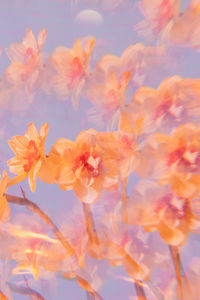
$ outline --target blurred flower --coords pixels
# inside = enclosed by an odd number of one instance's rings
[[[47,62],[46,71],[47,80],[44,89],[48,92],[51,90],[55,91],[57,95],[63,98],[68,98],[70,95],[72,98],[72,103],[75,108],[79,107],[78,106],[79,99],[85,85],[86,80],[89,75],[90,69],[89,65],[90,57],[94,48],[95,40],[94,38],[90,38],[83,46],[81,40],[76,40],[74,44],[72,49],[64,47],[57,47],[54,51],[49,58]]]
[[[150,232],[158,230],[162,239],[168,244],[178,246],[183,245],[186,241],[190,232],[194,232],[200,229],[200,219],[196,217],[192,209],[190,199],[179,197],[171,190],[169,186],[162,186],[150,181],[141,181],[134,190],[133,193],[128,202],[128,223],[134,225],[142,225],[144,229]]]
[[[102,149],[103,149],[105,154],[107,157],[107,159],[114,160],[113,162],[117,166],[118,172],[120,179],[124,179],[126,178],[133,172],[137,165],[138,147],[136,136],[132,134],[125,133],[121,131],[117,131],[115,132],[102,132],[98,133],[98,139]]]
[[[164,133],[170,133],[176,126],[185,124],[189,122],[199,125],[200,105],[199,99],[200,83],[199,79],[183,79],[177,75],[166,79],[161,83],[157,90],[150,87],[140,87],[133,96],[131,101],[121,114],[119,126],[121,130],[128,132],[135,132],[139,134],[147,135],[159,130]]]
[[[107,79],[104,84],[92,84],[89,88],[87,95],[88,99],[92,101],[96,106],[89,111],[89,119],[96,123],[97,123],[101,126],[107,124],[111,130],[116,127],[116,124],[118,120],[121,109],[125,106],[125,94],[130,78],[130,72],[124,72],[119,80],[114,72],[110,72]]]
[[[43,71],[42,52],[43,47],[46,39],[46,29],[44,29],[39,32],[37,42],[31,29],[27,29],[26,35],[21,43],[17,43],[9,45],[11,46],[5,50],[8,56],[12,63],[5,69],[4,76],[7,83],[12,86],[13,85],[17,87],[20,91],[21,88],[24,89],[26,97],[31,99],[34,89],[34,88],[39,86],[41,73]]]
[[[103,55],[99,62],[97,63],[96,67],[92,73],[94,82],[105,82],[110,72],[115,72],[118,77],[122,77],[123,73],[127,72],[131,72],[131,77],[134,87],[141,86],[145,80],[152,80],[155,76],[156,72],[160,74],[159,70],[163,69],[163,65],[167,66],[166,65],[166,61],[167,57],[166,53],[166,49],[164,45],[160,46],[146,46],[140,43],[127,47],[119,58],[115,55],[107,54]]]
[[[200,174],[199,164],[200,154],[200,139],[199,137],[200,127],[195,125],[191,123],[187,123],[187,124],[176,127],[173,132],[169,135],[160,133],[155,133],[149,138],[140,152],[137,172],[143,177],[150,176],[154,178],[159,179],[162,184],[166,184],[170,182],[170,178],[177,173],[182,174],[189,179],[193,174],[197,185],[198,183],[198,178]],[[142,170],[142,165],[145,165],[143,169]]]
[[[200,50],[199,37],[200,15],[200,6],[198,0],[191,0],[185,10],[181,11],[181,0],[155,0],[151,1],[151,5],[148,0],[142,0],[140,6],[142,12],[145,18],[145,19],[137,24],[134,28],[139,31],[139,34],[145,37],[150,39],[158,37],[161,42],[165,41],[169,41],[171,43],[181,45],[186,45],[195,48],[199,51]]]
[[[154,35],[158,36],[162,35],[163,32],[172,19],[173,20],[178,17],[178,16],[180,9],[180,0],[153,0],[150,6],[150,2],[147,0],[142,0],[140,3],[140,9],[145,18],[146,19],[142,21],[137,24],[134,28],[134,29],[139,31],[139,34],[151,39],[152,39]]]

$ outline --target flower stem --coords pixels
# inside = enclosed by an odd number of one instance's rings
[[[31,211],[36,214],[40,216],[43,220],[49,227],[54,233],[60,242],[67,251],[68,255],[72,256],[76,254],[75,251],[58,228],[48,216],[40,209],[38,205],[33,202],[29,200],[24,196],[25,197],[19,197],[7,194],[5,194],[6,197],[8,202],[14,204],[25,206]],[[103,300],[103,299],[96,291],[92,290],[92,292],[88,292],[94,297],[95,300]],[[77,278],[79,282],[85,282],[89,287],[89,283],[78,275],[76,275],[76,279]],[[5,300],[7,299],[6,297]]]
[[[89,253],[91,257],[98,259],[102,259],[103,257],[101,252],[101,247],[97,232],[95,226],[94,220],[93,218],[90,204],[89,204],[82,202],[82,205],[84,214],[86,229],[88,235],[89,241]]]
[[[169,248],[173,263],[176,275],[176,277],[178,284],[178,293],[180,297],[181,300],[184,300],[183,285],[183,277],[185,276],[182,263],[181,260],[180,251],[179,253],[179,248],[176,246],[169,245]]]
[[[137,295],[138,300],[147,300],[144,290],[142,282],[138,280],[135,280],[135,287]]]
[[[31,211],[40,216],[43,220],[49,227],[54,233],[60,242],[64,247],[67,251],[68,255],[71,256],[75,255],[75,251],[67,240],[50,218],[40,209],[38,205],[24,197],[19,197],[7,194],[5,194],[6,197],[8,202],[11,203],[23,206],[25,206]]]

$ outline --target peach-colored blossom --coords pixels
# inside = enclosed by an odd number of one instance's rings
[[[135,26],[135,30],[139,30],[139,34],[151,39],[156,36],[162,42],[168,41],[169,42],[175,44],[193,47],[199,51],[200,47],[199,42],[200,14],[200,6],[198,0],[191,0],[185,10],[181,11],[181,0],[155,0],[151,1],[151,3],[147,0],[142,0],[140,6],[142,12],[145,18],[144,20],[140,22]]]
[[[180,10],[180,0],[152,0],[151,3],[147,0],[142,0],[140,3],[140,7],[141,11],[145,18],[146,19],[142,21],[135,26],[135,29],[139,31],[139,33],[145,36],[152,38],[152,35],[158,35],[162,34],[163,29],[164,30],[171,20],[177,18]]]
[[[56,47],[47,62],[46,73],[47,78],[49,78],[45,88],[47,92],[48,91],[53,90],[60,97],[65,99],[71,96],[73,107],[77,108],[79,100],[86,82],[86,80],[90,73],[90,64],[89,66],[90,59],[95,43],[95,39],[90,37],[84,45],[82,41],[78,39],[75,42],[72,48],[60,47]]]
[[[191,122],[199,126],[200,104],[199,99],[200,83],[199,79],[188,79],[190,78],[183,79],[177,75],[166,79],[160,84],[157,90],[150,87],[140,87],[133,96],[131,101],[121,114],[120,119],[119,128],[124,131],[137,133],[139,134],[148,135],[153,132],[158,131],[165,133],[170,133],[176,126]]]
[[[171,136],[159,133],[155,133],[150,139],[149,141],[153,147],[155,146],[160,154],[160,157],[165,165],[171,172],[191,173],[193,174],[198,173],[199,175],[200,169],[199,163],[200,157],[200,126],[196,126],[191,123],[186,124],[176,128],[171,135]]]
[[[103,84],[92,85],[89,89],[87,96],[89,100],[96,105],[90,110],[89,115],[90,113],[89,119],[94,122],[99,124],[101,127],[105,125],[105,123],[108,124],[109,128],[112,129],[115,127],[119,117],[120,112],[124,107],[126,102],[125,97],[126,90],[130,79],[130,72],[124,72],[119,80],[115,73],[111,72],[108,77],[105,83]]]
[[[107,157],[107,158],[111,160],[114,159],[113,164],[114,162],[117,167],[118,171],[118,174],[121,179],[125,179],[126,178],[133,172],[137,165],[138,148],[137,139],[136,135],[122,132],[123,131],[118,131],[114,132],[100,132],[98,135],[99,142]]]
[[[21,43],[15,43],[10,45],[6,52],[11,62],[11,63],[6,69],[4,73],[4,79],[6,80],[7,84],[11,86],[16,86],[18,90],[23,89],[27,98],[31,99],[35,88],[39,86],[40,82],[40,78],[44,68],[42,58],[42,51],[46,38],[46,29],[44,29],[39,32],[37,41],[31,29],[27,29],[26,35]]]
[[[117,180],[117,168],[113,159],[108,158],[108,156],[99,145],[97,133],[95,130],[91,129],[90,130],[81,132],[74,142],[64,138],[58,139],[55,145],[51,149],[46,163],[46,167],[44,167],[40,177],[42,180],[48,183],[57,183],[62,190],[69,190],[73,189],[76,196],[83,202],[91,203],[97,201],[101,194],[102,189],[111,189],[116,188]],[[49,172],[50,168],[53,170],[53,177]],[[48,165],[52,166],[49,168]]]
[[[195,232],[200,229],[200,220],[193,212],[190,199],[181,197],[182,195],[178,195],[171,189],[169,185],[165,186],[159,186],[157,183],[149,181],[141,181],[133,191],[128,203],[128,223],[135,225],[142,225],[144,229],[150,232],[157,230],[164,241],[168,244],[178,246],[183,245],[186,241],[190,232]]]
[[[164,45],[160,46],[145,46],[140,43],[127,47],[119,58],[115,55],[107,54],[104,55],[97,64],[95,69],[93,73],[93,78],[98,82],[105,81],[107,77],[110,72],[114,72],[120,77],[124,72],[131,71],[131,78],[134,86],[141,86],[146,79],[151,80],[152,77],[155,77],[157,70],[160,70],[166,62],[167,55],[166,54],[166,49]],[[151,70],[154,66],[153,71]]]
[[[48,123],[43,124],[40,129],[40,135],[38,132],[34,124],[30,123],[26,132],[24,136],[15,136],[8,142],[10,147],[16,155],[16,156],[8,160],[8,165],[11,172],[19,175],[11,180],[12,184],[19,182],[23,180],[27,177],[29,177],[29,183],[31,191],[33,192],[35,191],[37,176],[38,178],[42,164],[46,158],[45,153],[45,147],[44,145],[47,133],[48,133]]]
[[[169,25],[164,34],[163,38],[165,38],[170,42],[175,44],[186,45],[191,47],[194,48],[199,51],[200,49],[199,37],[200,21],[200,8],[199,1],[197,0],[191,0],[187,7],[186,8],[182,13],[180,13],[178,17],[172,21],[171,21]]]

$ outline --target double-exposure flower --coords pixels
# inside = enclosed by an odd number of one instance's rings
[[[181,176],[186,176],[184,181],[192,180],[196,181],[197,187],[199,182],[198,178],[200,174],[200,167],[199,163],[200,155],[200,139],[199,137],[200,127],[190,123],[177,127],[170,135],[160,133],[156,133],[151,136],[141,151],[139,160],[138,171],[141,174],[139,175],[150,176],[161,180],[162,184],[166,184],[170,182],[172,178],[177,178]],[[141,169],[145,162],[145,168]]]
[[[94,48],[95,40],[94,38],[90,38],[85,44],[85,48],[79,39],[75,41],[72,49],[64,47],[57,47],[52,54],[48,60],[46,69],[49,74],[51,74],[48,83],[48,85],[44,88],[48,91],[52,89],[59,97],[64,98],[72,97],[72,103],[76,109],[77,108],[79,99],[82,91],[85,85],[86,79],[89,75],[90,68],[89,65],[90,57]]]
[[[44,145],[47,133],[48,133],[48,123],[43,124],[40,129],[40,135],[38,132],[34,124],[30,123],[24,137],[20,135],[19,136],[15,136],[8,142],[10,147],[16,155],[16,156],[7,161],[11,172],[18,175],[17,177],[13,178],[11,182],[14,184],[15,183],[25,179],[27,177],[28,177],[30,188],[33,193],[35,191],[37,176],[38,178],[42,164],[46,158],[45,153],[45,147]]]
[[[120,129],[127,132],[135,132],[141,134],[150,134],[156,131],[160,131],[164,133],[170,133],[177,126],[185,124],[189,122],[199,125],[200,105],[199,99],[200,83],[199,79],[192,79],[188,78],[184,79],[178,76],[174,76],[166,79],[161,83],[157,89],[145,86],[138,89],[136,93],[133,96],[131,101],[121,114],[120,119]]]
[[[25,90],[26,97],[31,97],[35,87],[39,86],[39,80],[41,73],[43,70],[42,51],[46,38],[46,29],[44,29],[39,32],[37,41],[31,29],[27,29],[26,35],[21,43],[17,43],[9,45],[11,46],[5,50],[8,56],[12,63],[6,68],[4,75],[5,75],[5,79],[7,83],[13,85],[19,89],[21,88]]]
[[[105,125],[106,122],[111,129],[115,127],[117,122],[119,118],[120,111],[124,108],[125,104],[125,95],[126,91],[130,78],[131,72],[126,72],[122,74],[121,78],[118,79],[115,72],[111,72],[108,76],[107,81],[103,84],[95,84],[90,87],[88,93],[88,97],[91,101],[96,106],[90,110],[90,119],[96,123],[100,125]]]
[[[198,216],[195,216],[195,211],[193,211],[190,199],[177,196],[170,187],[169,185],[165,186],[160,186],[154,182],[148,181],[141,181],[134,190],[132,195],[129,200],[128,205],[128,223],[135,225],[142,225],[144,229],[150,232],[157,230],[160,234],[161,238],[168,244],[178,246],[183,245],[186,241],[190,232],[197,232],[200,228],[200,220]]]

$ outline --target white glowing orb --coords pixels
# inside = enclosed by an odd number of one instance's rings
[[[102,25],[103,23],[103,17],[97,11],[89,9],[85,10],[83,10],[76,15],[75,20],[76,22],[80,24],[95,25]]]

